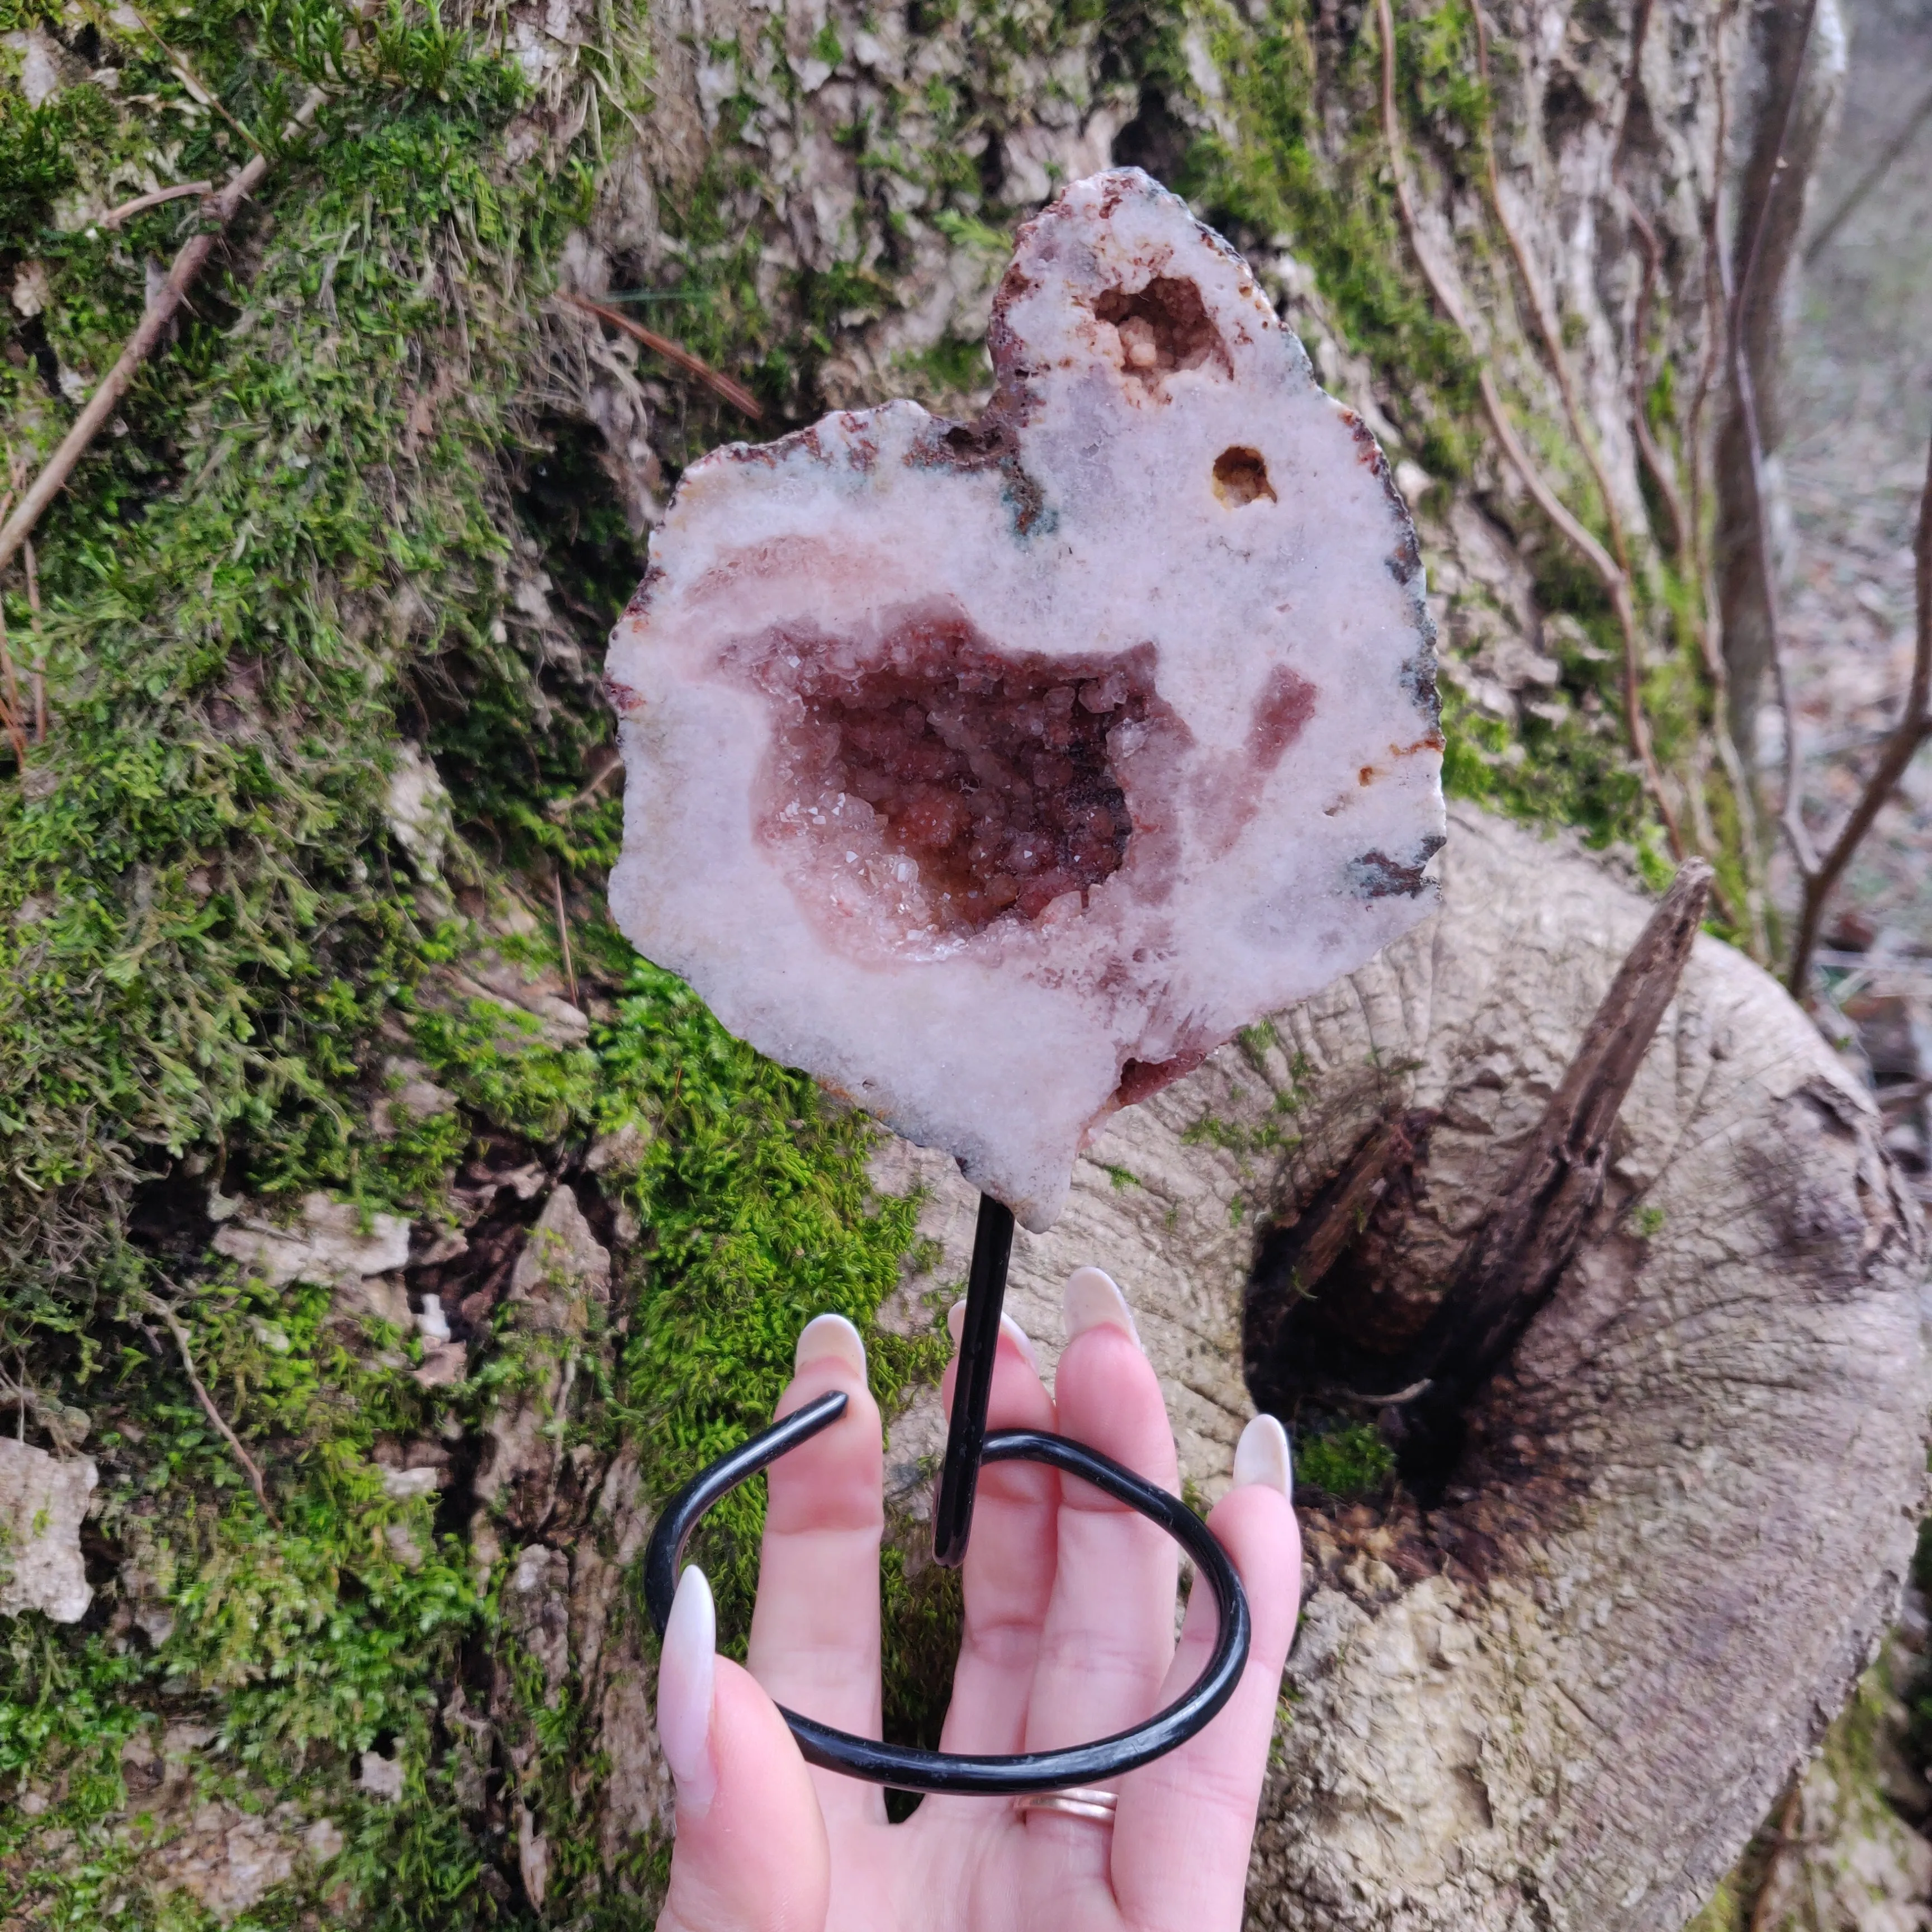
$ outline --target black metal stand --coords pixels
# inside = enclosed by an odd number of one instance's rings
[[[987,1417],[1015,1225],[1011,1209],[984,1194],[980,1198],[949,1432],[933,1520],[934,1559],[944,1568],[958,1568],[964,1562],[976,1499],[977,1478],[986,1445]]]
[[[1250,1640],[1250,1616],[1238,1575],[1203,1521],[1183,1503],[1100,1453],[1059,1436],[1023,1430],[987,1433],[986,1419],[1013,1228],[1011,1210],[982,1196],[959,1352],[952,1413],[934,1520],[935,1560],[952,1568],[964,1561],[982,1464],[1012,1460],[1042,1462],[1086,1480],[1160,1525],[1184,1546],[1214,1596],[1219,1618],[1216,1643],[1204,1673],[1184,1696],[1138,1726],[1083,1745],[1014,1755],[976,1756],[926,1751],[842,1732],[780,1707],[807,1761],[856,1778],[908,1791],[1009,1796],[1093,1785],[1168,1752],[1202,1729],[1228,1701],[1245,1666]],[[685,1546],[704,1514],[728,1492],[838,1420],[848,1404],[843,1392],[830,1392],[714,1462],[674,1498],[656,1526],[646,1556],[646,1606],[661,1636],[669,1616]]]

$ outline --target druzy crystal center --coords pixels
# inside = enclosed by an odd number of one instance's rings
[[[903,621],[864,659],[817,638],[782,638],[766,657],[760,681],[784,701],[768,774],[765,837],[814,842],[830,862],[797,875],[805,892],[829,878],[862,885],[905,938],[971,935],[1004,917],[1036,922],[1050,910],[1071,914],[1125,862],[1134,826],[1116,759],[1131,757],[1166,720],[1153,683],[1151,650],[1057,658],[998,649],[958,617],[926,615]]]

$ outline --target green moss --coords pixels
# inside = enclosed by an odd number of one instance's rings
[[[1374,110],[1373,32],[1366,26],[1337,74],[1323,78],[1360,106],[1338,166],[1318,154],[1317,58],[1306,8],[1298,0],[1270,0],[1258,20],[1218,9],[1208,14],[1211,50],[1223,84],[1234,137],[1204,134],[1193,143],[1175,186],[1239,242],[1278,241],[1308,262],[1351,345],[1400,378],[1395,386],[1424,466],[1443,478],[1466,476],[1475,444],[1476,369],[1460,332],[1440,319],[1413,267],[1400,226]],[[1466,83],[1454,82],[1443,53],[1462,10],[1449,6],[1398,35],[1406,80],[1424,89],[1432,106],[1465,100]],[[1167,58],[1177,87],[1184,85],[1185,62],[1177,46]]]
[[[1684,1928],[1684,1932],[1744,1932],[1748,1901],[1738,1892],[1735,1874],[1729,1874]]]
[[[1322,1424],[1312,1430],[1298,1431],[1293,1450],[1298,1489],[1315,1491],[1339,1502],[1363,1501],[1384,1492],[1395,1473],[1395,1456],[1387,1442],[1372,1425],[1356,1420]]]
[[[383,796],[398,738],[419,732],[453,791],[460,841],[446,869],[482,913],[528,871],[596,879],[614,851],[617,807],[571,802],[608,724],[590,678],[520,630],[512,593],[532,545],[592,650],[640,566],[580,445],[524,412],[527,313],[500,291],[544,270],[585,201],[581,174],[502,173],[496,145],[524,92],[513,64],[427,14],[392,14],[351,50],[336,8],[163,9],[155,26],[236,115],[272,136],[308,81],[328,80],[319,170],[294,154],[277,163],[247,284],[209,276],[174,350],[145,370],[124,410],[130,434],[98,446],[37,533],[56,731],[24,784],[0,772],[0,1129],[6,1136],[1,1328],[38,1382],[80,1394],[112,1424],[101,1532],[136,1560],[174,1620],[161,1643],[21,1622],[0,1670],[0,1754],[64,1784],[38,1823],[10,1814],[8,1846],[72,1832],[74,1876],[4,1866],[0,1911],[33,1896],[38,1922],[90,1922],[113,1880],[120,1740],[157,1706],[212,1723],[218,1756],[253,1792],[292,1797],[343,1820],[351,1844],[331,1873],[352,1923],[459,1926],[498,1916],[485,1878],[499,1857],[456,1808],[434,1714],[496,1616],[460,1537],[438,1531],[430,1503],[389,1499],[370,1456],[377,1437],[469,1424],[527,1367],[507,1341],[472,1384],[426,1392],[408,1377],[414,1341],[344,1329],[321,1291],[266,1289],[122,1236],[130,1185],[196,1149],[233,1192],[335,1193],[431,1216],[482,1132],[579,1146],[598,1129],[642,1119],[656,1136],[630,1195],[656,1245],[624,1292],[622,1372],[569,1425],[607,1448],[634,1431],[657,1494],[770,1410],[803,1316],[830,1306],[867,1322],[912,1238],[910,1205],[869,1202],[864,1125],[728,1038],[677,982],[643,970],[614,1021],[572,1048],[490,1002],[452,996],[446,973],[482,939],[474,919],[418,890],[385,830]],[[141,302],[140,248],[168,250],[183,212],[157,211],[132,239],[46,228],[53,198],[100,178],[146,123],[92,88],[29,113],[0,94],[1,250],[32,248],[50,265],[46,338],[64,360],[100,362]],[[462,1105],[380,1138],[366,1109],[399,1035]],[[142,1322],[150,1293],[176,1300],[203,1382],[268,1475],[272,1521],[185,1382],[166,1335]],[[748,1498],[712,1538],[728,1615],[744,1608],[758,1520]],[[355,1754],[380,1744],[404,1763],[404,1802],[370,1808],[352,1792]],[[178,170],[227,172],[232,130],[185,111]],[[114,48],[131,92],[184,100],[172,69],[146,41]],[[873,1353],[882,1394],[936,1366],[938,1346],[880,1340]],[[59,422],[18,414],[38,364],[8,362],[2,400],[45,446]],[[579,1742],[568,1702],[540,1728],[543,1764],[568,1766]],[[600,1876],[560,1855],[558,1893],[596,1894]],[[532,940],[492,943],[547,964],[555,945],[543,920]],[[10,633],[33,634],[16,576],[7,585]],[[289,1923],[300,1886],[250,1916]],[[626,950],[595,928],[579,944],[607,962]]]
[[[620,1367],[619,1400],[644,1450],[646,1483],[662,1494],[766,1421],[788,1378],[796,1334],[814,1315],[834,1311],[868,1326],[914,1241],[915,1202],[873,1199],[863,1162],[874,1130],[865,1116],[830,1105],[806,1076],[773,1066],[722,1030],[682,982],[640,963],[603,1058],[609,1084],[602,1125],[617,1126],[645,1100],[656,1129],[630,1196],[653,1233],[653,1256]],[[748,1614],[761,1508],[754,1492],[740,1491],[714,1511],[705,1528],[706,1560],[728,1630]],[[890,1408],[914,1378],[930,1378],[944,1360],[944,1342],[878,1334],[868,1343],[874,1390]]]

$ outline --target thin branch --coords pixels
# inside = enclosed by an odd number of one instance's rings
[[[46,649],[41,625],[41,611],[34,545],[29,540],[23,544],[22,555],[31,620],[34,634],[34,664],[30,675],[34,720],[34,740],[37,744],[45,744],[47,729],[45,668]]]
[[[176,1340],[187,1378],[206,1416],[230,1447],[243,1468],[257,1502],[270,1522],[279,1527],[279,1520],[267,1498],[262,1473],[219,1411],[196,1370],[188,1332],[171,1307],[159,1297],[146,1294],[142,1298],[147,1307],[165,1324]]]
[[[9,648],[4,614],[4,596],[0,596],[0,731],[4,731],[14,751],[17,770],[23,774],[27,768],[27,742],[22,721],[22,710],[18,688]],[[0,518],[4,518],[7,507],[13,500],[13,492],[10,490],[0,500]]]
[[[270,158],[258,152],[206,206],[210,226],[190,238],[177,254],[166,281],[150,302],[114,366],[95,390],[68,433],[0,531],[0,570],[20,549],[131,384],[135,375],[160,342],[228,224],[267,173]],[[302,103],[283,138],[308,125],[326,97],[318,88]]]
[[[14,750],[18,770],[24,773],[28,764],[28,743],[23,719],[24,715],[14,668],[9,649],[3,608],[0,608],[0,730],[4,730]]]
[[[1813,264],[1834,238],[1840,228],[1904,154],[1932,118],[1932,91],[1928,91],[1896,134],[1822,223],[1806,247],[1803,260],[1808,266]]]
[[[1623,194],[1626,212],[1644,256],[1644,269],[1634,310],[1631,331],[1632,429],[1638,452],[1658,494],[1669,528],[1664,537],[1666,548],[1681,566],[1688,560],[1690,546],[1689,524],[1673,470],[1658,443],[1649,424],[1645,391],[1643,344],[1663,250],[1654,225],[1626,187]],[[1705,652],[1708,668],[1713,656],[1707,645]],[[1700,632],[1708,636],[1708,626],[1702,626]]]
[[[692,352],[614,309],[568,291],[559,291],[559,298],[628,334],[656,354],[691,374],[753,422],[762,421],[763,410],[754,395],[738,381],[715,370]]]
[[[266,152],[254,133],[230,112],[216,93],[202,81],[184,57],[171,46],[140,8],[130,5],[130,9],[159,49],[192,98],[224,121],[260,158],[267,159]]]
[[[1769,224],[1769,216],[1802,88],[1820,0],[1808,0],[1787,88],[1780,108],[1774,159],[1756,206],[1742,218],[1742,267],[1733,287],[1719,218],[1718,255],[1728,324],[1730,356],[1740,421],[1744,436],[1753,499],[1754,529],[1768,656],[1785,724],[1785,785],[1780,820],[1802,876],[1808,882],[1818,868],[1817,854],[1802,818],[1802,771],[1796,716],[1784,650],[1765,454],[1754,377],[1745,337],[1754,284]]]
[[[1729,154],[1731,73],[1726,70],[1725,58],[1727,32],[1738,0],[1722,0],[1712,34],[1711,52],[1716,85],[1712,151],[1720,163],[1714,170],[1712,192],[1700,212],[1704,238],[1705,327],[1699,355],[1696,377],[1684,415],[1684,446],[1689,458],[1687,509],[1697,574],[1714,634],[1722,620],[1705,516],[1708,452],[1702,432],[1703,416],[1719,367],[1727,358],[1729,319],[1727,265],[1722,224],[1723,158]]]
[[[1670,802],[1655,756],[1642,701],[1640,640],[1628,574],[1560,500],[1529,457],[1508,416],[1487,361],[1476,349],[1472,332],[1456,295],[1423,244],[1403,151],[1395,89],[1395,32],[1390,0],[1376,0],[1382,48],[1382,110],[1385,141],[1397,205],[1412,250],[1440,308],[1462,335],[1477,364],[1480,393],[1496,440],[1540,508],[1583,560],[1609,596],[1623,640],[1623,698],[1627,729],[1645,784],[1664,826],[1673,855],[1682,860],[1688,852],[1675,809]]]
[[[181,198],[212,192],[214,184],[211,180],[205,180],[182,184],[142,195],[122,204],[100,218],[97,225],[106,228],[115,228],[135,215]]]
[[[566,980],[572,1007],[582,1008],[574,966],[560,869],[553,864],[551,874],[555,916]]]
[[[568,800],[554,801],[544,808],[548,816],[560,821],[596,796],[624,765],[621,752],[614,747],[608,748],[605,757],[583,790]]]
[[[1922,500],[1916,544],[1917,625],[1912,670],[1904,706],[1857,802],[1828,850],[1804,879],[1802,906],[1786,982],[1795,997],[1804,996],[1825,908],[1834,889],[1890,795],[1904,777],[1919,748],[1932,738],[1932,452],[1928,452],[1928,477]]]

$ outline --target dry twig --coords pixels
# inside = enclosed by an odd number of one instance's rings
[[[120,205],[100,218],[97,226],[112,230],[135,215],[178,199],[211,192],[214,185],[212,181],[202,180],[178,184],[142,195]]]
[[[21,547],[131,384],[135,374],[160,341],[226,228],[267,173],[270,158],[259,152],[208,200],[206,210],[209,226],[193,237],[178,252],[165,283],[154,295],[112,368],[97,388],[67,435],[0,530],[0,570]],[[326,96],[319,88],[308,94],[284,131],[284,139],[310,124]]]
[[[262,1472],[220,1413],[196,1370],[188,1332],[173,1310],[161,1298],[151,1294],[142,1295],[143,1304],[164,1322],[174,1337],[188,1379],[205,1414],[230,1447],[243,1468],[257,1502],[271,1522],[279,1527],[279,1522],[267,1498]]]
[[[45,644],[40,624],[41,610],[34,546],[29,540],[23,544],[22,555],[30,616],[34,634],[34,662],[30,676],[34,723],[34,742],[44,745],[47,728],[45,668]]]
[[[694,355],[614,309],[568,291],[559,291],[560,299],[626,333],[658,356],[693,376],[754,422],[762,420],[763,409],[751,392],[736,380],[716,370]]]
[[[1480,394],[1496,438],[1540,510],[1596,576],[1611,602],[1623,641],[1623,698],[1626,727],[1646,788],[1664,824],[1673,855],[1682,860],[1688,849],[1657,762],[1641,698],[1641,642],[1629,574],[1562,502],[1526,450],[1508,414],[1486,358],[1477,352],[1472,332],[1458,297],[1422,243],[1402,145],[1395,90],[1395,34],[1391,0],[1376,0],[1382,48],[1382,107],[1384,133],[1397,204],[1409,244],[1439,308],[1462,336],[1477,363]]]
[[[1826,906],[1836,885],[1887,799],[1900,782],[1920,747],[1932,740],[1932,452],[1928,452],[1928,477],[1922,500],[1915,549],[1916,572],[1916,633],[1912,668],[1904,707],[1850,814],[1825,855],[1803,871],[1803,896],[1786,983],[1794,996],[1804,997]]]
[[[24,773],[27,765],[27,746],[17,682],[9,648],[4,616],[4,598],[0,598],[0,731],[3,731],[14,748],[18,770]],[[4,518],[6,508],[13,501],[12,490],[0,499],[0,518]]]
[[[551,873],[555,916],[565,976],[572,1007],[582,1008],[574,965],[560,869],[553,864]]]
[[[584,788],[568,800],[554,801],[544,808],[548,816],[560,821],[598,795],[614,776],[622,770],[622,754],[616,747],[609,747],[604,758]]]

